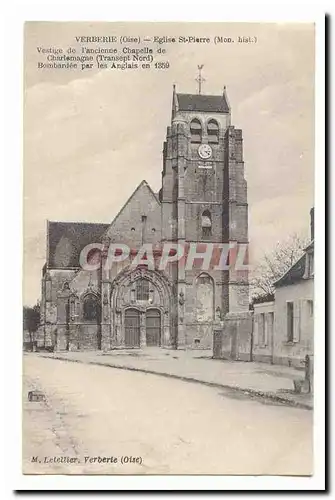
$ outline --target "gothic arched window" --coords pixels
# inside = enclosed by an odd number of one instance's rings
[[[202,213],[201,217],[202,237],[204,239],[210,238],[212,234],[212,224],[210,211],[206,210]]]
[[[99,317],[99,301],[97,297],[93,294],[90,294],[85,296],[83,304],[83,319],[87,321],[97,321]]]
[[[202,127],[200,121],[196,119],[193,119],[191,122],[190,126],[191,138],[191,143],[201,143],[202,141]]]
[[[196,316],[198,322],[211,322],[214,317],[214,283],[212,277],[206,273],[202,273],[197,277],[196,282]]]
[[[213,119],[210,119],[208,123],[207,128],[208,142],[214,144],[218,144],[219,140],[219,127],[217,122]]]
[[[145,279],[139,279],[136,283],[136,299],[139,300],[148,301],[149,299],[149,281]]]

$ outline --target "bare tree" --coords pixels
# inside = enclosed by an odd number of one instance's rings
[[[251,280],[251,296],[253,300],[263,296],[272,296],[274,289],[273,283],[286,273],[293,264],[302,256],[304,248],[308,245],[308,240],[300,237],[296,234],[293,234],[286,240],[282,242],[278,242],[273,251],[265,254],[260,262],[255,266]]]

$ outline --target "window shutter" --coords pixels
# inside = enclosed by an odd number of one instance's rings
[[[263,313],[262,312],[259,316],[259,330],[258,334],[259,338],[259,345],[263,347],[265,344],[265,314]]]
[[[301,314],[301,302],[301,300],[294,301],[294,314],[293,335],[293,342],[299,342],[300,340],[300,334]]]
[[[253,344],[256,346],[258,346],[259,342],[259,325],[258,321],[259,315],[254,315],[254,329]]]
[[[274,313],[272,312],[270,312],[268,316],[269,323],[268,326],[268,330],[269,344],[271,344],[273,343],[274,329]]]
[[[270,318],[269,320],[269,315],[268,313],[264,315],[264,346],[267,346],[268,344],[268,336],[269,324]]]

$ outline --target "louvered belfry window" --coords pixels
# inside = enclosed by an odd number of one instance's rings
[[[193,119],[191,122],[190,128],[191,136],[191,142],[194,143],[201,143],[202,141],[202,127],[200,121],[196,119]]]
[[[208,142],[212,144],[218,144],[219,140],[219,127],[216,121],[212,119],[208,122],[207,128]]]

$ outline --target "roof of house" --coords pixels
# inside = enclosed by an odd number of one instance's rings
[[[312,240],[304,250],[309,253],[312,251],[314,251],[314,240]]]
[[[267,294],[265,294],[260,296],[254,297],[252,300],[252,305],[256,305],[266,303],[270,303],[274,301],[274,295],[273,293],[269,294],[271,293]]]
[[[306,254],[304,253],[294,265],[278,280],[273,284],[277,288],[283,286],[290,285],[302,279],[305,273],[306,259]]]
[[[81,252],[86,245],[94,243],[101,243],[103,235],[111,224],[78,222],[57,222],[49,221],[48,226],[48,249],[47,262],[49,268],[58,268],[79,267],[79,257]]]
[[[208,112],[225,113],[229,113],[229,107],[225,95],[213,96],[214,95],[192,94],[183,94],[177,93],[178,109],[181,111],[191,111]]]

